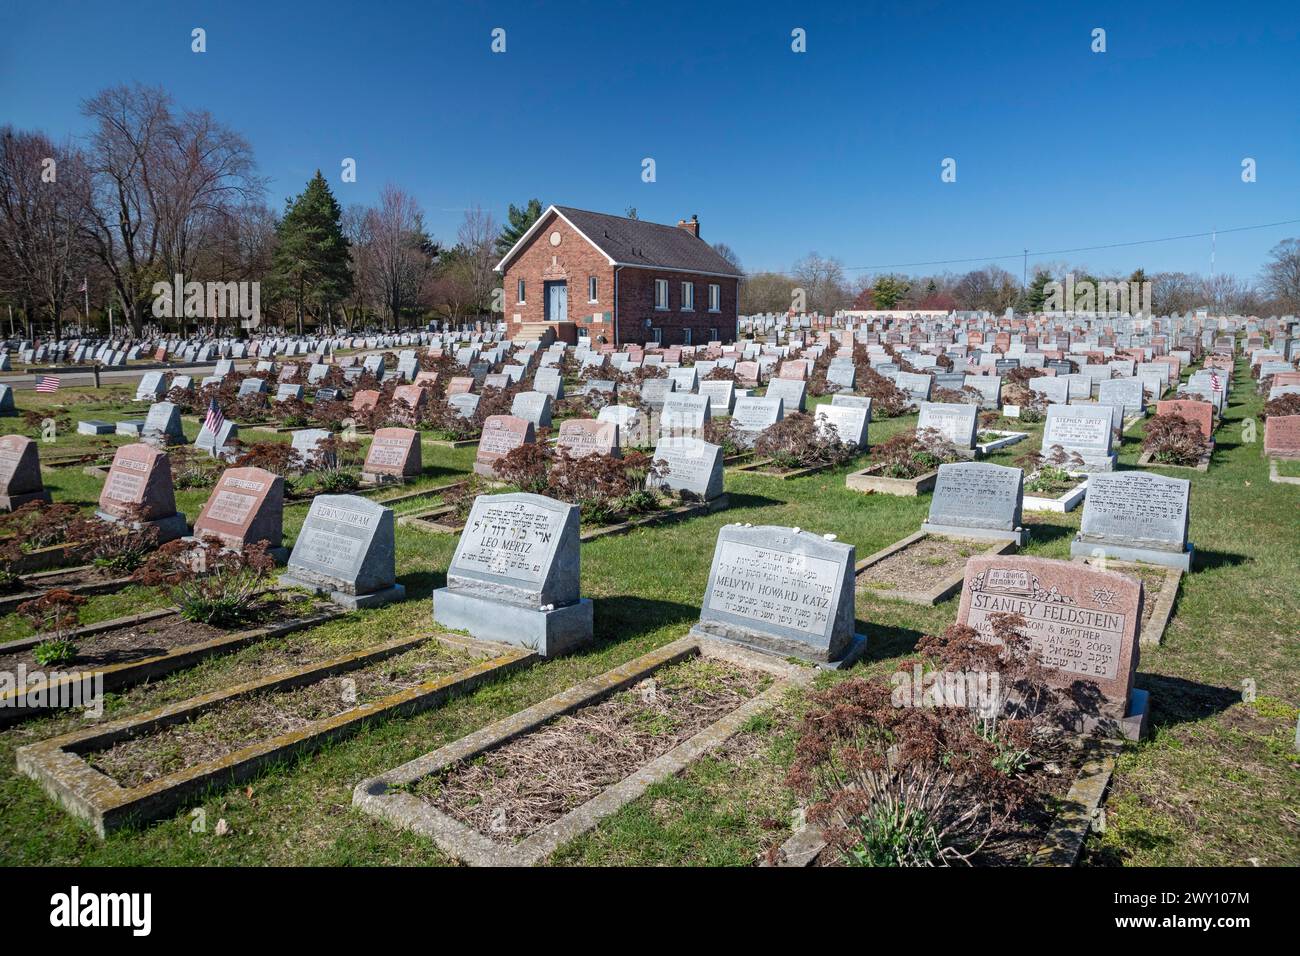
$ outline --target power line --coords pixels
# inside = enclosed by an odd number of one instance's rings
[[[858,267],[848,267],[843,271],[876,271],[890,269],[1000,261],[1032,256],[1052,256],[1181,240],[1207,237],[1218,234],[1247,231],[1300,223],[1300,218],[1269,223],[1213,230],[1204,232],[1157,238],[1054,250],[1028,250],[1014,254],[874,265]]]

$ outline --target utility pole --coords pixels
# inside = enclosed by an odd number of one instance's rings
[[[1022,269],[1022,291],[1027,288],[1027,257],[1028,251],[1026,247],[1024,250],[1024,259]]]

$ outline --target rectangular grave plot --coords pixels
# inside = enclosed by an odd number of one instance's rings
[[[194,664],[207,657],[232,652],[253,643],[316,626],[342,614],[342,610],[317,599],[282,592],[263,595],[263,612],[255,627],[236,627],[229,629],[183,620],[177,607],[163,608],[87,625],[72,633],[78,648],[76,659],[53,670],[40,666],[33,658],[33,649],[49,636],[40,634],[0,645],[0,671],[18,672],[23,667],[30,678],[26,688],[0,695],[0,723],[53,708],[71,695],[62,691],[80,682],[88,672],[100,675],[105,691],[117,691]],[[44,706],[27,706],[23,698],[44,700]]]
[[[986,541],[941,536],[918,532],[858,562],[855,568],[855,590],[872,592],[872,596],[927,606],[936,605],[958,591],[964,577],[966,561],[971,557],[1014,552],[1018,547],[1011,541],[990,543]]]
[[[65,810],[90,823],[100,837],[121,827],[145,824],[175,811],[196,795],[250,778],[262,767],[345,737],[375,718],[410,714],[442,704],[451,696],[469,691],[490,677],[533,661],[532,652],[443,633],[430,637],[398,638],[377,646],[185,700],[158,709],[20,748],[17,755],[18,771],[37,781]],[[298,714],[297,728],[255,740],[257,734],[238,730],[239,719],[231,721],[222,739],[222,716],[253,720],[284,717],[275,708],[281,700],[298,707],[315,694],[318,698]],[[150,746],[165,738],[181,747],[186,765],[170,770],[160,761],[161,776],[144,780]],[[434,655],[421,647],[434,641],[455,661],[451,669],[428,666]],[[344,680],[354,681],[355,699],[348,699]]]
[[[352,802],[363,811],[431,839],[447,854],[469,865],[533,865],[641,795],[649,786],[672,776],[737,732],[750,717],[771,707],[792,685],[809,683],[815,670],[731,644],[691,635],[591,679],[431,753],[357,785]],[[660,708],[653,716],[675,730],[657,747],[627,736],[595,753],[583,734],[572,735],[569,725],[577,714],[621,728],[629,714],[653,712],[648,708]],[[507,793],[501,774],[518,774],[536,753],[545,754],[549,779],[538,786],[554,810],[530,810],[527,802],[494,807],[486,792],[476,806],[463,797],[479,784]],[[693,665],[731,674],[729,681],[699,681],[711,689],[725,682],[726,691],[696,695],[674,691],[673,668]],[[584,788],[572,783],[590,761],[609,776]]]

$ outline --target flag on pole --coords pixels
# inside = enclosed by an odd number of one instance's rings
[[[88,279],[83,277],[83,281],[77,291],[83,292],[83,293],[88,291]]]
[[[225,421],[224,416],[215,398],[212,398],[204,422],[203,428],[207,430],[216,437]]]
[[[60,387],[61,383],[59,377],[50,375],[42,375],[37,380],[35,390],[38,392],[56,392]]]

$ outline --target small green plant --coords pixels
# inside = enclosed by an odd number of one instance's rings
[[[79,651],[76,643],[68,639],[54,639],[41,642],[33,648],[32,654],[36,663],[44,667],[65,665],[74,661]]]
[[[850,825],[858,839],[844,850],[846,862],[854,866],[869,867],[934,866],[941,861],[943,847],[939,831],[923,810],[901,803],[889,802],[875,805],[867,813],[859,815]]]
[[[261,610],[261,594],[266,586],[274,561],[267,553],[266,541],[249,544],[238,551],[225,547],[220,539],[206,535],[202,540],[184,539],[164,544],[133,577],[138,583],[164,590],[186,620],[226,628],[254,621]]]
[[[18,606],[18,614],[29,621],[38,633],[50,635],[33,649],[33,657],[40,666],[60,665],[72,662],[78,654],[78,648],[71,636],[79,621],[80,609],[87,599],[63,589],[55,589]]]

